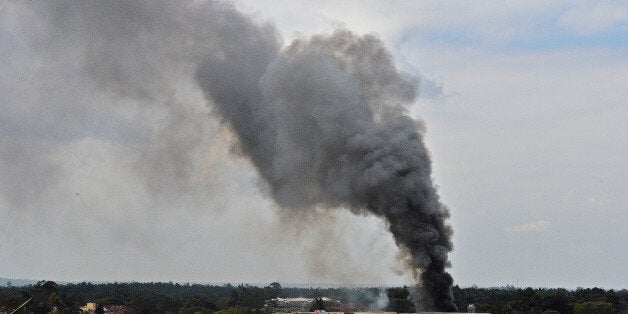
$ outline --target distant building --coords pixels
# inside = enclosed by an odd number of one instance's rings
[[[92,302],[88,303],[85,306],[81,307],[80,308],[81,312],[90,313],[95,313],[97,306],[97,304]]]
[[[280,309],[292,312],[294,311],[298,312],[299,311],[308,311],[310,306],[314,299],[310,298],[276,298],[270,300],[266,302],[266,305],[272,308]]]
[[[314,298],[306,298],[301,297],[297,298],[277,298],[266,301],[265,306],[266,307],[273,309],[277,312],[291,312],[289,313],[302,312],[304,313],[310,310],[309,309],[314,301]],[[339,301],[326,297],[322,298],[326,305],[331,306],[340,304]]]
[[[103,312],[105,313],[116,314],[133,313],[134,309],[130,306],[122,305],[109,304],[111,305],[106,305],[102,306]],[[86,313],[95,313],[98,306],[98,304],[96,303],[91,302],[84,305],[86,306],[80,307],[81,312]]]
[[[468,307],[468,313],[475,313],[475,309],[476,309],[474,304],[469,304]]]

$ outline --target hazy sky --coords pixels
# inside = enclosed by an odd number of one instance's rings
[[[63,19],[64,8],[53,4],[44,9],[15,2],[1,2],[0,7],[0,277],[64,280],[113,280],[216,282],[329,282],[343,284],[398,284],[411,282],[409,277],[398,273],[397,250],[383,223],[374,217],[357,217],[346,211],[331,212],[315,226],[281,224],[277,211],[249,162],[231,151],[234,137],[217,120],[184,64],[148,58],[140,51],[108,46],[109,37],[86,49],[84,39],[97,32],[107,17],[86,14],[74,24]],[[281,1],[235,1],[236,7],[260,22],[274,23],[284,42],[342,26],[360,34],[375,33],[385,42],[399,68],[421,79],[420,96],[410,113],[425,122],[427,145],[432,153],[435,180],[443,200],[451,209],[454,247],[451,271],[456,284],[462,285],[626,288],[628,273],[628,140],[628,4],[622,1],[507,1]],[[129,82],[145,84],[138,90],[110,83],[110,76],[119,76],[121,71]],[[56,18],[58,25],[42,17],[46,9]],[[117,59],[136,61],[118,69]],[[89,62],[97,55],[99,68]],[[315,256],[323,247],[328,256]],[[173,36],[164,26],[164,37]],[[186,51],[184,46],[171,51]]]

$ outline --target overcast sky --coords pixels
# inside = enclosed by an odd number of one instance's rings
[[[178,67],[134,70],[129,80],[147,83],[141,91],[168,90],[168,98],[120,97],[126,86],[103,86],[104,79],[116,70],[90,67],[80,42],[102,21],[87,14],[79,24],[51,25],[38,7],[3,1],[0,5],[0,277],[64,280],[219,282],[325,282],[341,284],[400,284],[412,282],[409,276],[400,274],[396,247],[383,222],[373,217],[356,216],[344,210],[332,212],[315,226],[282,224],[275,208],[249,161],[232,153],[233,135],[216,119],[194,80]],[[485,286],[584,287],[627,288],[628,260],[628,3],[621,1],[315,1],[235,1],[236,7],[261,23],[274,23],[285,45],[293,39],[344,27],[360,34],[373,33],[383,40],[400,69],[420,78],[420,96],[409,112],[426,123],[426,144],[432,152],[434,177],[443,201],[451,208],[454,247],[451,272],[456,284]],[[113,63],[120,54],[142,56],[142,52],[117,49],[107,52]],[[54,15],[68,9],[51,5]],[[322,246],[327,257],[316,256]],[[166,64],[151,59],[149,64]]]

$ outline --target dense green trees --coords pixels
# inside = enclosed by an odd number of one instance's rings
[[[606,290],[599,288],[581,288],[571,291],[564,289],[535,289],[531,288],[519,289],[513,287],[495,288],[479,288],[475,287],[465,288],[454,286],[454,299],[459,309],[466,309],[468,305],[474,303],[478,312],[505,313],[611,313],[628,313],[628,290]]]
[[[196,296],[192,296],[185,299],[183,303],[178,312],[181,314],[185,314],[208,313],[212,313],[218,310],[218,306],[214,303],[203,300],[201,297]]]
[[[0,287],[0,312],[12,310],[30,298],[33,299],[28,308],[29,313],[47,313],[56,309],[55,313],[77,313],[80,307],[89,302],[95,302],[102,305],[113,304],[133,306],[136,313],[182,313],[257,314],[269,311],[264,306],[265,301],[277,297],[298,297],[317,298],[318,303],[313,304],[312,310],[323,308],[327,305],[320,298],[329,297],[340,301],[344,304],[361,304],[368,305],[373,309],[379,309],[377,301],[381,293],[379,288],[300,288],[282,287],[277,282],[264,287],[244,285],[214,285],[159,283],[107,283],[101,284],[83,283],[59,285],[51,281],[41,281],[34,285],[19,287],[12,286]],[[500,288],[462,288],[455,286],[453,290],[455,302],[459,309],[465,310],[469,304],[475,304],[477,312],[510,313],[628,313],[628,290],[606,290],[599,288],[579,288],[575,290],[519,288],[508,287]],[[408,287],[387,289],[386,293],[389,302],[385,309],[398,312],[414,312],[414,302]]]
[[[249,308],[240,306],[233,306],[217,312],[214,313],[217,314],[254,314],[253,310]]]
[[[402,288],[391,288],[387,289],[388,302],[387,311],[402,313],[411,313],[415,312],[414,302],[410,298],[410,293],[407,287]]]
[[[597,314],[614,313],[615,311],[612,303],[595,301],[596,302],[590,302],[578,303],[574,305],[574,314]]]

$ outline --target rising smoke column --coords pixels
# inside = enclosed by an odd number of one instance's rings
[[[212,103],[217,114],[233,129],[239,140],[240,150],[249,157],[263,179],[269,184],[273,198],[280,207],[291,210],[304,211],[316,208],[348,208],[355,212],[367,212],[385,219],[397,245],[406,256],[408,266],[421,286],[421,308],[454,311],[451,288],[454,279],[444,270],[449,264],[447,253],[452,250],[452,229],[445,221],[450,213],[440,201],[431,177],[431,164],[429,153],[422,140],[422,124],[407,115],[404,106],[416,98],[416,80],[398,71],[381,41],[372,35],[358,36],[346,30],[337,30],[333,34],[295,40],[290,45],[273,55],[266,49],[257,49],[250,43],[243,49],[237,47],[222,56],[206,58],[197,71],[197,80]]]
[[[405,106],[416,99],[416,80],[398,72],[382,43],[372,35],[358,36],[346,30],[296,40],[283,49],[273,26],[259,24],[237,11],[233,5],[217,1],[58,1],[9,2],[6,7],[26,15],[15,20],[27,21],[33,49],[42,50],[46,63],[66,55],[78,72],[60,73],[71,77],[80,76],[68,86],[91,86],[112,104],[123,98],[140,101],[149,110],[166,108],[172,120],[168,127],[154,134],[154,142],[133,147],[139,154],[138,171],[152,197],[174,197],[191,187],[193,153],[201,141],[203,125],[197,114],[177,102],[174,91],[183,83],[194,79],[203,90],[215,112],[236,134],[240,151],[249,158],[268,185],[276,203],[286,210],[303,212],[319,208],[347,208],[357,213],[369,213],[383,218],[422,289],[421,306],[427,309],[453,310],[451,291],[452,278],[445,270],[449,263],[447,255],[451,250],[451,228],[444,222],[449,213],[440,202],[432,180],[429,154],[422,141],[422,124],[406,115]],[[26,158],[32,151],[0,138],[10,156],[4,160],[19,160],[6,167],[0,165],[0,177],[38,177],[33,182],[38,191],[55,185],[56,169],[43,158]],[[84,100],[78,102],[70,87],[59,84],[58,90],[68,91],[68,97],[54,103],[54,124],[67,124],[93,120],[103,105],[93,100],[91,92],[85,92]],[[8,188],[3,188],[0,193],[11,196],[12,205],[22,205],[41,193],[26,194],[17,192],[28,189],[7,178]],[[25,101],[16,101],[10,107],[21,108]],[[30,90],[45,94],[36,85]],[[201,126],[188,131],[187,125]]]

